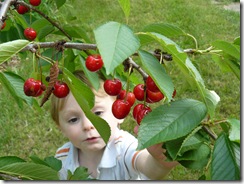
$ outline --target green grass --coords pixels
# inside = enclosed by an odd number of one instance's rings
[[[148,24],[161,22],[174,24],[182,29],[186,32],[195,36],[198,41],[200,49],[206,49],[210,43],[218,39],[222,40],[231,41],[236,37],[240,35],[240,13],[225,10],[219,5],[213,5],[210,0],[188,0],[187,2],[184,0],[131,0],[131,13],[129,19],[128,25],[136,32],[140,31],[144,26]],[[49,109],[49,102],[46,103],[41,111],[36,111],[26,105],[23,109],[19,109],[13,98],[9,94],[7,90],[0,85],[0,106],[2,107],[0,111],[0,156],[13,155],[26,159],[31,155],[35,154],[42,158],[49,156],[54,155],[57,148],[67,141],[61,134],[50,118]],[[240,82],[231,74],[222,72],[216,64],[211,61],[211,56],[196,56],[191,59],[200,72],[208,89],[215,90],[222,99],[216,111],[216,118],[222,118],[229,117],[240,118]],[[74,0],[72,5],[71,3],[61,9],[54,15],[59,17],[58,22],[81,26],[93,38],[92,30],[108,21],[116,21],[125,23],[124,15],[117,1],[111,0],[88,0],[76,1]],[[198,94],[188,86],[187,82],[181,76],[178,69],[174,67],[174,63],[168,65],[168,70],[174,81],[177,91],[176,99],[185,98],[199,98]],[[179,165],[167,178],[171,180],[195,180],[203,173],[200,171],[191,171],[186,169]],[[31,60],[27,60],[10,68],[27,78],[30,74],[31,70],[28,64]],[[194,41],[182,37],[173,39],[183,48],[194,48]],[[132,133],[135,123],[129,116],[121,127]],[[224,4],[228,1],[221,1]],[[50,37],[50,39],[55,39],[55,37]]]

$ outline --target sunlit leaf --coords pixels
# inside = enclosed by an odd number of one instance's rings
[[[167,97],[168,102],[170,102],[172,98],[172,96],[174,89],[174,85],[173,85],[171,77],[167,74],[164,68],[155,57],[151,54],[145,51],[141,50],[139,50],[138,53],[141,59],[141,61],[145,71],[148,73],[157,85],[158,87],[164,95],[166,97]]]
[[[32,105],[34,100],[35,102],[36,100],[31,97],[25,95],[23,90],[24,82],[25,82],[23,78],[16,74],[12,72],[0,72],[0,80],[1,82],[6,88],[12,96],[16,101],[20,108],[24,107],[23,106],[23,102],[24,100],[27,104]]]
[[[182,100],[175,101],[169,104],[161,105],[157,107],[151,112],[145,116],[141,123],[138,134],[138,149],[142,149],[158,143],[164,142],[182,137],[186,135],[199,125],[206,115],[207,111],[205,104],[199,101],[191,99],[184,99]]]
[[[100,53],[103,59],[104,65],[106,69],[106,74],[111,74],[117,66],[123,62],[126,59],[136,52],[140,46],[138,38],[134,35],[133,31],[127,26],[116,22],[109,22],[94,30],[95,37],[97,46]]]
[[[0,44],[0,64],[8,60],[13,57],[13,56],[19,52],[29,44],[30,42],[26,40],[15,40],[13,41],[12,41]]]
[[[21,162],[19,163],[14,163],[0,168],[0,172],[6,174],[13,176],[18,176],[18,177],[27,179],[32,180],[59,180],[58,173],[58,172],[54,170],[49,167],[42,165],[33,163]]]
[[[231,126],[230,127],[230,131],[229,138],[232,142],[233,141],[240,143],[240,120],[235,119],[231,118],[227,120],[228,122]]]
[[[4,157],[0,157],[0,168],[7,165],[20,162],[27,162],[21,158],[20,158],[16,156],[2,156]]]

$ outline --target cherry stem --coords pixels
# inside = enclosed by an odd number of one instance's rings
[[[47,57],[39,55],[40,54],[36,53],[36,56],[46,61],[51,64],[54,64],[52,63],[56,62],[51,59]]]

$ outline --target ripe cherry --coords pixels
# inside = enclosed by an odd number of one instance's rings
[[[159,89],[151,77],[152,76],[148,76],[148,78],[146,80],[146,85],[149,90],[153,92],[156,92],[161,91]]]
[[[104,87],[105,92],[109,95],[113,96],[117,96],[120,92],[122,88],[122,84],[120,80],[118,79],[107,79],[104,83],[103,87]]]
[[[27,28],[24,30],[24,34],[27,39],[32,41],[33,40],[35,39],[37,35],[36,31],[32,28]]]
[[[146,96],[147,94],[146,98],[146,102],[151,103],[153,103],[158,102],[164,98],[164,94],[160,91],[156,92],[153,92],[148,89],[146,91]]]
[[[126,90],[121,90],[117,97],[117,99],[125,100],[126,97],[126,101],[128,101],[131,107],[132,106],[133,106],[135,102],[136,98],[135,100],[135,96],[134,93],[130,92],[127,92],[127,97],[126,94]]]
[[[143,101],[144,99],[144,85],[143,84],[139,84],[135,86],[133,90],[133,92],[135,96],[136,99],[140,101]]]
[[[20,14],[24,14],[28,12],[29,10],[29,8],[23,5],[18,5],[17,8],[16,8],[18,13]]]
[[[43,89],[43,84],[40,82],[42,81],[36,80],[34,78],[30,78],[26,80],[24,84],[24,92],[27,96],[31,96],[36,97],[40,96],[44,90]]]
[[[144,106],[144,104],[137,104],[133,109],[133,118],[136,119],[138,112],[142,110]]]
[[[54,88],[53,93],[56,97],[61,98],[62,98],[66,97],[69,93],[69,91],[70,91],[68,86],[65,82],[61,81],[58,80],[54,85]]]
[[[86,63],[85,63],[88,70],[93,71],[91,72],[95,72],[102,68],[103,64],[103,61],[100,55],[96,54],[92,54],[94,55],[89,55],[86,59]]]
[[[41,0],[29,0],[29,3],[33,6],[39,6],[41,2]]]
[[[133,116],[136,121],[139,126],[142,120],[145,116],[146,115],[150,112],[152,111],[150,107],[143,104],[138,104],[134,107],[133,112]]]
[[[112,112],[114,116],[118,119],[123,119],[129,114],[131,106],[130,105],[128,101],[120,100],[122,99],[118,99],[114,101],[112,107]]]
[[[6,25],[6,21],[4,21],[3,26],[2,24],[1,30],[3,30],[4,29]]]

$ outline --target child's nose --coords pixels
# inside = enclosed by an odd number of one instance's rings
[[[95,128],[94,127],[93,125],[88,118],[85,117],[83,121],[83,128],[86,132],[87,131]]]

